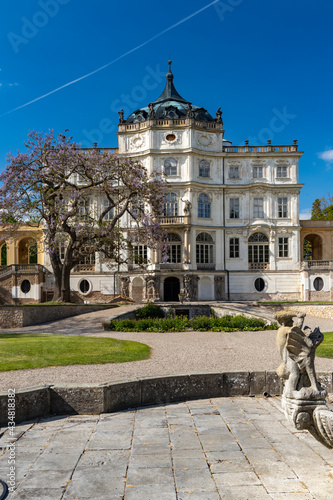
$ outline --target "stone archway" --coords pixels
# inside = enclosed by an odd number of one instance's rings
[[[179,300],[178,294],[180,293],[180,281],[178,278],[174,277],[169,277],[164,279],[164,301],[169,302],[178,302]]]
[[[303,260],[322,260],[323,256],[323,240],[318,234],[312,233],[305,236],[303,242]]]
[[[38,255],[37,242],[31,238],[25,237],[19,241],[18,248],[18,264],[36,264],[38,261]]]

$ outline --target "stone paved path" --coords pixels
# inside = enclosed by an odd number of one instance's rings
[[[10,500],[139,500],[330,500],[333,494],[333,454],[306,432],[299,432],[289,425],[281,412],[278,399],[233,397],[204,400],[144,408],[112,414],[51,418],[16,426],[16,492],[9,495]],[[0,457],[0,477],[7,479],[9,451]],[[0,440],[0,446],[5,449],[9,439],[7,431]]]

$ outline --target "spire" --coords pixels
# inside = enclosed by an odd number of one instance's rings
[[[172,62],[170,59],[168,62],[169,67],[168,72],[166,75],[166,84],[164,89],[162,93],[159,98],[154,101],[154,103],[156,103],[161,102],[169,100],[173,100],[185,103],[187,103],[187,101],[181,97],[175,88],[173,81],[174,76],[171,70],[171,66]]]

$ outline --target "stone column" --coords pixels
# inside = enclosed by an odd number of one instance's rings
[[[185,229],[184,234],[184,253],[183,251],[184,257],[184,263],[187,264],[191,263],[191,252],[190,233],[191,233],[190,229]]]

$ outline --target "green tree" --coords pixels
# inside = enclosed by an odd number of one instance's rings
[[[326,197],[318,198],[313,202],[311,213],[311,220],[333,220],[333,196],[329,192]]]

